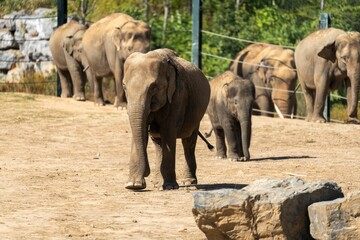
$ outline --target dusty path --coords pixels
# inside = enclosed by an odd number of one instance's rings
[[[145,191],[137,192],[127,190],[123,187],[127,179],[131,135],[126,110],[115,111],[112,106],[96,107],[90,102],[77,102],[71,99],[64,99],[34,95],[0,93],[0,239],[192,239],[205,239],[203,233],[198,229],[192,216],[193,192],[227,187],[240,188],[258,178],[287,178],[295,174],[307,181],[325,179],[337,182],[342,188],[344,193],[360,189],[360,125],[326,124],[314,124],[299,120],[285,120],[260,117],[254,117],[251,150],[253,161],[236,163],[225,160],[216,160],[203,142],[198,141],[197,152],[199,189],[182,189],[175,191],[156,191],[151,186],[151,176],[147,179],[148,187]],[[210,129],[209,119],[205,116],[201,124],[203,133]],[[177,155],[178,169],[184,161],[180,144]],[[149,150],[150,161],[154,154],[150,143]],[[214,135],[209,139],[214,145]]]

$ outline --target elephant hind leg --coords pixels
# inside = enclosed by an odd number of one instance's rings
[[[71,77],[69,71],[67,70],[58,69],[59,79],[60,77],[61,89],[61,97],[64,98],[72,97],[73,95],[73,87]]]
[[[197,166],[196,162],[195,151],[198,133],[198,128],[196,128],[193,132],[190,137],[182,139],[182,143],[184,151],[185,158],[186,160],[186,164],[184,168],[183,178],[181,181],[183,185],[188,186],[192,184],[197,184],[196,170]]]
[[[227,149],[225,141],[225,133],[223,129],[218,127],[219,128],[214,127],[214,131],[216,139],[216,152],[217,150],[216,158],[220,158],[222,159],[227,157],[226,155]]]

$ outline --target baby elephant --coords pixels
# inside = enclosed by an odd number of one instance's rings
[[[207,111],[209,117],[216,137],[216,142],[217,158],[224,158],[228,157],[231,161],[245,161],[250,159],[250,155],[249,151],[251,136],[251,116],[252,108],[255,97],[255,88],[253,83],[249,80],[243,79],[229,71],[227,71],[216,77],[210,81],[211,95]],[[225,137],[228,145],[228,149],[226,148]]]

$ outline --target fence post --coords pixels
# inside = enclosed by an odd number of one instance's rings
[[[66,23],[67,21],[67,0],[57,0],[57,27],[58,27]],[[60,97],[61,95],[61,87],[59,75],[57,73],[57,96]]]
[[[320,13],[319,28],[322,29],[328,28],[331,27],[331,14],[329,13]],[[327,95],[325,100],[325,104],[323,113],[324,117],[328,123],[329,121],[330,123],[330,109],[331,111],[330,95]]]
[[[201,34],[202,28],[202,0],[192,0],[192,63],[193,63],[201,69],[201,64],[202,38],[202,32]]]

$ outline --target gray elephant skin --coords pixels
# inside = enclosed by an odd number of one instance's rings
[[[126,188],[131,189],[142,189],[146,187],[145,177],[149,176],[150,170],[147,152],[148,139],[149,135],[156,148],[155,187],[162,189],[175,189],[179,188],[176,177],[175,168],[175,161],[176,139],[181,137],[186,161],[182,182],[184,185],[197,184],[195,150],[199,126],[207,107],[210,95],[210,89],[209,82],[201,71],[194,65],[179,57],[171,49],[159,49],[145,53],[133,53],[125,62],[124,86],[127,98],[127,111],[132,132],[131,154],[129,167],[130,173]]]
[[[295,59],[298,72],[299,81],[305,96],[307,115],[305,120],[313,122],[326,122],[322,114],[324,109],[324,103],[327,95],[330,91],[342,88],[345,84],[347,95],[347,118],[346,122],[355,123],[359,123],[357,116],[358,97],[359,93],[360,69],[360,33],[356,32],[346,32],[342,30],[334,28],[330,28],[316,31],[304,38],[297,46],[295,50]]]
[[[230,71],[227,71],[222,74],[214,78],[210,81],[211,93],[209,104],[206,112],[210,119],[216,138],[216,158],[227,158],[233,161],[246,161],[250,159],[250,153],[249,151],[251,138],[252,124],[252,109],[255,98],[255,85],[249,80],[241,78]]]
[[[283,48],[278,46],[266,44],[256,43],[248,46],[238,53],[234,60],[233,64],[230,66],[230,70],[241,77],[252,80],[256,87],[256,100],[253,108],[260,110],[260,115],[267,116],[274,116],[273,112],[277,112],[281,116],[287,117],[296,114],[297,103],[294,91],[296,86],[297,76],[293,50]],[[258,111],[254,111],[254,114],[259,115]]]
[[[88,26],[79,23],[73,19],[71,21],[54,30],[50,38],[49,44],[53,59],[53,61],[57,68],[61,84],[61,97],[73,97],[79,101],[85,101],[85,90],[84,90],[86,82],[88,79],[91,90],[93,87],[92,80],[92,74],[88,67],[88,61],[83,53],[82,44],[82,38]]]
[[[144,22],[135,20],[131,16],[120,13],[114,13],[92,24],[83,36],[83,45],[85,54],[89,60],[89,64],[96,77],[94,84],[94,103],[100,105],[105,105],[102,88],[102,79],[105,77],[111,77],[115,79],[115,96],[114,107],[126,107],[126,99],[122,84],[124,63],[127,57],[134,52],[147,52],[150,48],[150,36],[151,30],[148,24]]]

